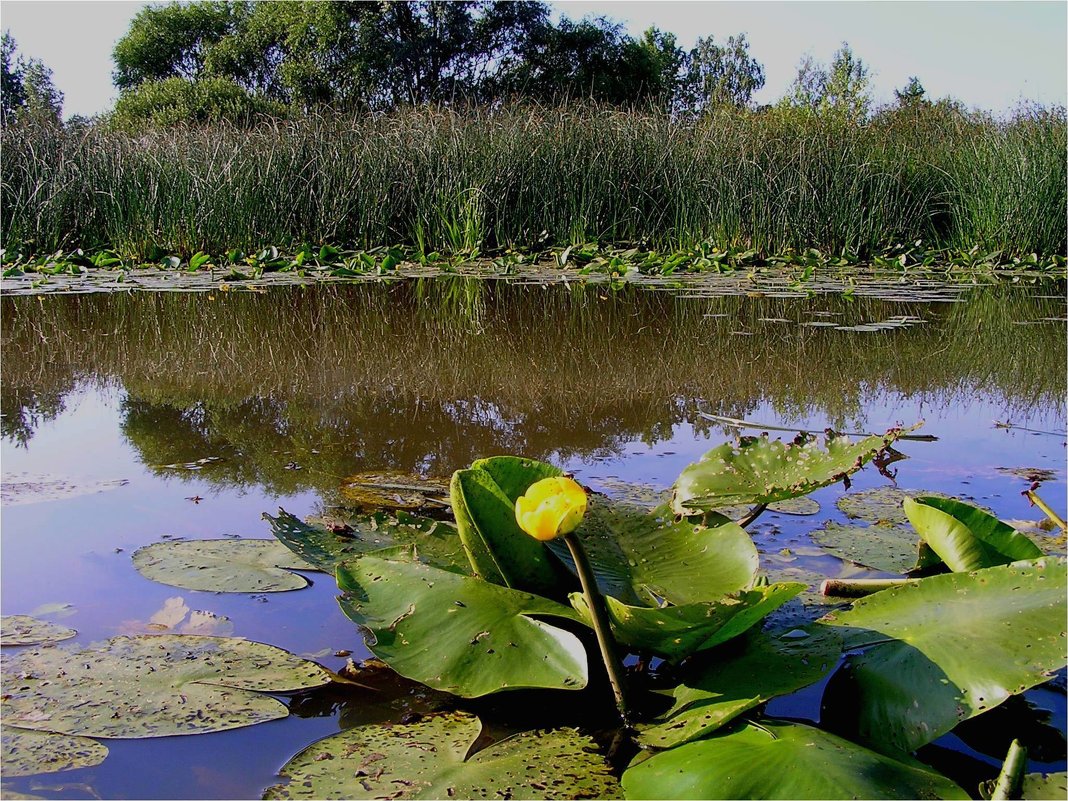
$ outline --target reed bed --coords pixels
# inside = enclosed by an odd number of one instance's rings
[[[563,109],[520,106],[467,109],[415,108],[377,115],[314,113],[292,120],[265,119],[247,129],[221,123],[131,135],[98,125],[78,129],[28,123],[2,131],[2,233],[8,253],[111,248],[131,258],[152,259],[154,254],[327,244],[355,249],[394,244],[447,253],[513,248],[526,250],[584,242],[678,250],[706,240],[721,247],[750,247],[764,256],[811,248],[861,258],[921,239],[927,247],[1052,255],[1066,252],[1066,130],[1064,109],[1022,113],[1005,122],[939,105],[884,113],[864,124],[777,109],[760,112],[719,112],[694,121],[674,120],[664,114],[576,104]]]

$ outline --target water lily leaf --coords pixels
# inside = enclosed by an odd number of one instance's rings
[[[894,759],[810,726],[782,721],[762,720],[759,725],[747,724],[660,753],[629,768],[621,777],[626,799],[842,799],[865,798],[904,799],[966,799],[970,797],[952,781],[910,758]]]
[[[297,557],[287,548],[276,540],[234,539],[214,539],[154,543],[137,550],[133,555],[133,565],[145,577],[161,583],[186,589],[222,592],[276,592],[300,589],[308,585],[308,580],[290,570],[316,570],[314,566]]]
[[[479,718],[461,711],[431,716],[413,724],[356,726],[312,744],[287,763],[279,774],[291,782],[267,789],[264,799],[314,798],[339,799],[396,798],[400,799],[491,798],[555,799],[618,798],[619,787],[592,740],[572,729],[525,732],[468,755],[482,728]]]
[[[797,497],[774,502],[767,505],[767,511],[782,514],[798,516],[811,516],[819,513],[820,509],[819,503],[811,498],[803,497]],[[750,513],[752,507],[744,505],[734,505],[730,506],[716,507],[715,512],[731,520],[738,520]]]
[[[561,475],[562,471],[552,465],[527,459],[509,456],[478,460],[468,469],[455,471],[450,486],[451,500],[459,534],[474,573],[486,581],[503,586],[560,598],[571,587],[567,576],[540,543],[522,530],[516,520],[515,503],[530,485],[541,479]]]
[[[734,645],[700,656],[688,665],[682,681],[673,691],[675,705],[653,725],[639,732],[643,744],[660,749],[671,748],[707,735],[747,711],[777,696],[788,694],[816,682],[834,668],[841,651],[841,637],[830,627],[814,625],[798,639],[756,630],[739,639],[737,650]]]
[[[575,635],[537,618],[548,617],[579,621],[576,611],[550,600],[416,562],[401,562],[367,556],[338,567],[337,580],[343,594],[340,604],[347,617],[370,630],[375,640],[369,649],[403,676],[463,697],[477,697],[505,689],[528,687],[579,689],[587,684],[587,661],[583,646]]]
[[[735,592],[718,600],[655,608],[626,605],[606,595],[608,615],[614,636],[619,643],[652,652],[671,661],[679,661],[697,652],[714,647],[742,633],[804,590],[806,585],[797,583],[771,585]],[[585,596],[579,592],[570,595],[571,604],[592,627],[592,620]]]
[[[893,573],[905,573],[916,566],[919,556],[919,540],[915,532],[901,526],[881,524],[862,526],[843,525],[833,522],[826,522],[823,528],[811,532],[811,538],[827,552],[835,556],[876,570]]]
[[[1026,801],[1038,801],[1042,800],[1055,801],[1061,801],[1068,796],[1068,772],[1058,772],[1049,774],[1033,773],[1024,775],[1022,785],[1020,798]]]
[[[32,729],[107,738],[140,738],[219,731],[286,717],[287,707],[264,693],[286,693],[327,684],[330,676],[318,666],[275,647],[246,640],[185,635],[148,635],[137,637],[121,637],[78,651],[53,646],[29,650],[3,661],[4,694],[1,706],[6,724]]]
[[[906,498],[903,502],[903,509],[915,529],[931,548],[951,570],[960,572],[995,566],[1021,560],[1037,559],[1043,555],[1041,549],[1023,534],[984,511],[961,501],[930,496],[921,496],[914,499]]]
[[[788,443],[766,437],[742,437],[737,444],[725,443],[704,454],[699,461],[686,467],[676,481],[673,508],[677,513],[689,515],[729,505],[770,503],[801,496],[838,481],[857,470],[900,436],[914,429],[890,429],[883,435],[868,436],[855,442],[847,436],[826,436],[822,447],[814,437],[803,435]]]
[[[369,509],[399,509],[409,511],[448,508],[449,483],[442,479],[428,479],[403,473],[375,471],[359,473],[345,478],[340,487],[340,493],[346,502]]]
[[[103,762],[109,752],[106,746],[90,738],[24,729],[6,724],[0,731],[2,750],[0,761],[5,778],[57,772],[94,766]]]
[[[31,645],[62,641],[76,636],[77,631],[73,629],[25,615],[8,615],[0,618],[0,643],[4,646]]]
[[[892,525],[906,525],[908,520],[903,508],[903,500],[920,494],[915,491],[903,490],[890,486],[871,489],[844,493],[836,502],[837,507],[849,518],[862,520],[873,524]],[[929,497],[945,497],[932,493],[924,493]]]
[[[676,523],[669,508],[661,507],[651,512],[621,504],[607,502],[592,495],[584,521],[574,533],[586,552],[600,590],[625,604],[659,607],[663,601],[678,605],[714,600],[752,586],[758,566],[758,553],[749,535],[739,526],[728,522],[716,527],[706,527],[684,520]],[[553,553],[573,571],[573,563],[565,543],[554,541],[547,544]]]
[[[339,563],[367,553],[397,546],[415,546],[415,558],[438,567],[467,573],[469,565],[455,527],[449,523],[411,515],[402,511],[392,514],[381,512],[353,515],[342,520],[331,520],[329,524],[323,523],[308,524],[281,509],[277,517],[263,516],[270,522],[274,536],[299,557],[319,569],[333,574]]]
[[[833,678],[825,696],[825,722],[833,720],[834,728],[882,750],[909,752],[947,732],[959,723],[997,705],[1009,697],[1045,681],[1065,663],[1065,626],[1068,560],[1047,558],[1032,562],[995,567],[968,573],[943,574],[884,591],[857,601],[850,610],[829,613],[823,621],[841,627],[847,650],[874,646],[850,660]]]

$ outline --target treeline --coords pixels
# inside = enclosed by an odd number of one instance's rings
[[[811,248],[856,259],[914,247],[1047,255],[1066,252],[1066,121],[1064,111],[1031,111],[1006,122],[940,105],[902,107],[864,122],[781,107],[762,112],[722,108],[684,121],[658,110],[631,110],[586,103],[559,106],[510,104],[459,109],[426,105],[380,114],[312,113],[244,128],[226,122],[160,129],[140,134],[41,124],[10,125],[2,132],[2,233],[7,254],[49,253],[61,248],[114,249],[131,258],[155,260],[160,252],[183,255],[329,244],[347,249],[406,244],[420,253],[483,254],[510,248],[529,251],[586,242],[671,250],[702,244],[755,250],[766,256]]]

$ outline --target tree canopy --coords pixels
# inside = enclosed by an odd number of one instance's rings
[[[58,122],[61,117],[63,94],[54,85],[51,69],[38,59],[24,57],[17,54],[17,43],[9,32],[4,32],[0,38],[0,122],[6,125],[18,119],[29,117],[41,120]]]

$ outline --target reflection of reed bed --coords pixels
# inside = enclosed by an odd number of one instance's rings
[[[687,123],[659,114],[579,104],[550,109],[516,106],[458,111],[424,108],[379,115],[312,114],[242,130],[223,125],[162,130],[137,137],[96,128],[56,130],[54,126],[8,126],[2,131],[3,236],[9,250],[24,242],[38,254],[76,247],[115,247],[131,257],[149,258],[156,248],[184,254],[328,242],[345,247],[403,244],[441,250],[587,242],[646,244],[670,250],[705,239],[775,254],[788,247],[867,256],[896,244],[922,241],[940,248],[1055,254],[1066,248],[1064,110],[1022,112],[1004,123],[940,104],[881,114],[867,124],[779,110],[758,113],[721,111]]]

